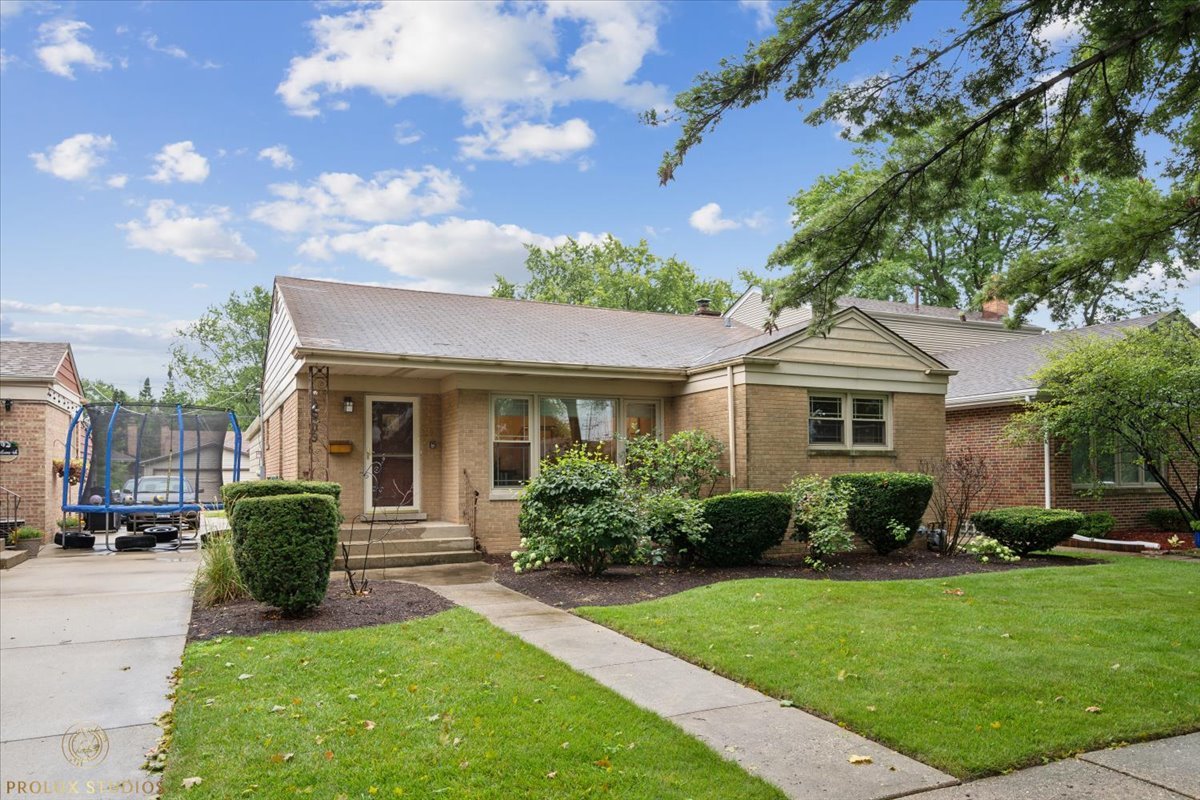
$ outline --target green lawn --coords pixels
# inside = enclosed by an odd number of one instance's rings
[[[772,786],[750,776],[671,725],[463,609],[407,623],[320,634],[278,634],[191,644],[185,653],[175,709],[176,728],[164,781],[168,798],[276,798],[302,794],[318,798],[418,797],[475,798],[593,797],[636,798],[782,798]],[[184,779],[201,777],[195,788],[182,789]]]
[[[1200,565],[1125,557],[1098,566],[1033,569],[944,579],[885,582],[848,582],[765,579],[726,582],[635,605],[578,609],[587,617],[818,714],[964,779],[999,772],[1114,743],[1200,730]]]

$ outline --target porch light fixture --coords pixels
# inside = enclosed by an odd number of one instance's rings
[[[343,409],[345,413],[349,414],[353,413],[354,409],[354,404],[353,399],[349,396],[345,396],[343,402]]]

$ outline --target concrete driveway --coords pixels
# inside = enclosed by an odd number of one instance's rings
[[[167,697],[171,673],[179,665],[191,611],[191,582],[200,558],[196,551],[107,554],[44,547],[40,556],[2,575],[0,586],[0,797],[65,796],[75,793],[100,797],[150,797],[158,780],[141,771],[144,755],[161,734],[154,721],[171,707]]]

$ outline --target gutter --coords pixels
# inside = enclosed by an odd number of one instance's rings
[[[1044,501],[1044,508],[1048,509],[1052,508],[1051,460],[1050,439],[1048,431],[1043,434],[1043,479]],[[1023,396],[1024,402],[1029,403],[1032,399],[1032,395],[1027,393]]]
[[[1021,389],[1002,392],[963,396],[951,399],[947,397],[946,404],[947,409],[969,408],[996,405],[1003,405],[1022,400],[1027,401],[1036,396],[1036,389],[1032,388]]]

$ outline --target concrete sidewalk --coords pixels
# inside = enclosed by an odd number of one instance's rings
[[[158,781],[140,770],[146,752],[161,734],[154,721],[168,709],[169,677],[180,661],[191,611],[191,582],[200,558],[197,551],[105,554],[101,551],[65,551],[50,545],[40,555],[0,579],[0,785],[23,781],[126,782],[135,789],[94,793],[99,797],[149,797]]]
[[[819,718],[795,709],[781,707],[779,701],[578,617],[546,605],[500,585],[490,582],[459,585],[427,584],[432,589],[488,618],[493,624],[516,635],[645,708],[663,716],[709,745],[713,750],[780,788],[790,797],[829,800],[883,800],[956,784],[956,779]],[[870,757],[869,763],[851,763],[851,757]]]

